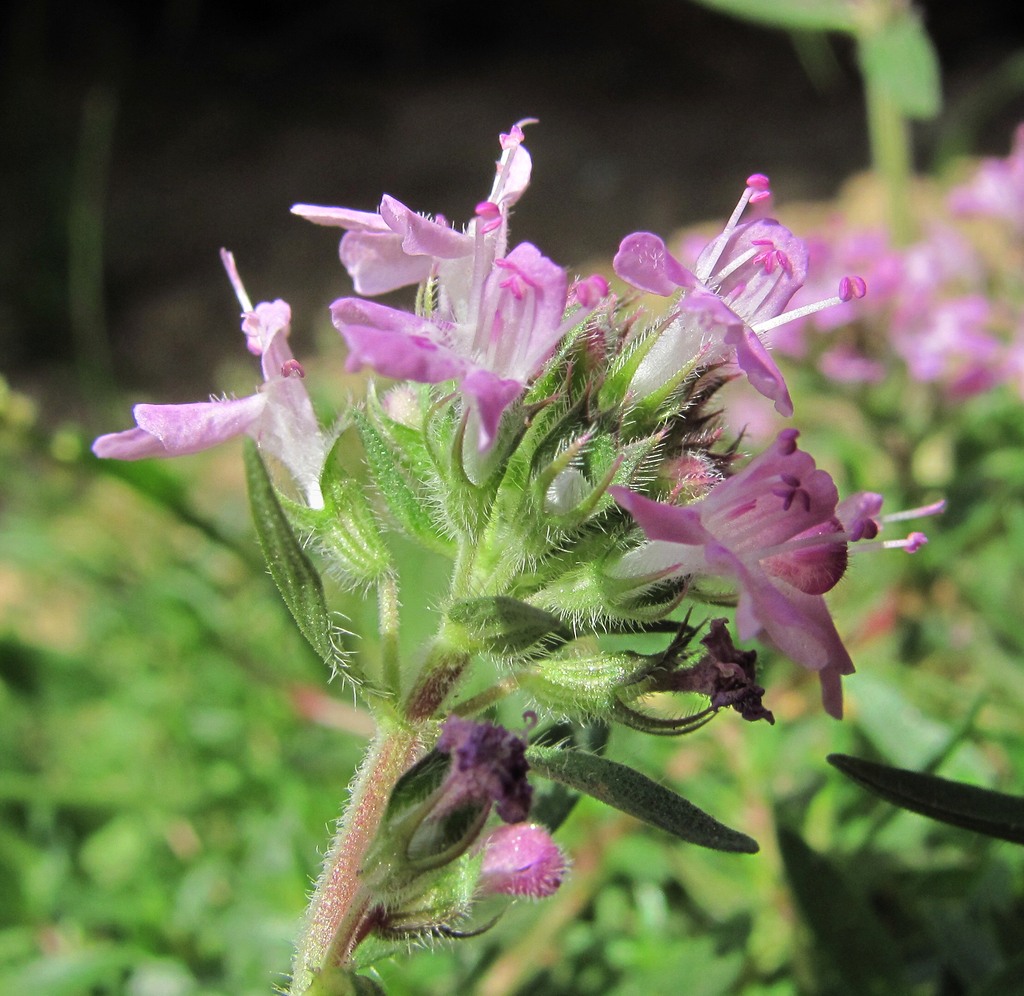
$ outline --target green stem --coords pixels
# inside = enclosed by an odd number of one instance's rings
[[[898,246],[905,246],[913,241],[915,234],[910,194],[912,171],[911,137],[909,125],[895,102],[866,72],[864,82],[868,126],[873,168],[885,184],[886,212],[894,243]]]
[[[359,928],[370,907],[372,898],[363,887],[362,862],[376,834],[393,788],[399,777],[413,763],[420,747],[419,731],[406,727],[380,727],[355,778],[349,802],[340,820],[312,898],[302,933],[298,941],[289,996],[298,996],[307,992],[319,972],[342,964],[350,955],[359,937]]]
[[[513,675],[502,680],[459,704],[452,712],[462,716],[473,716],[505,698],[519,688],[518,677]]]

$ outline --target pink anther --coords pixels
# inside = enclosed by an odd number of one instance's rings
[[[845,276],[840,280],[838,294],[841,301],[845,302],[850,300],[863,298],[866,294],[867,290],[866,283],[863,278],[856,276]]]
[[[283,363],[281,367],[281,375],[286,378],[290,376],[297,376],[301,379],[305,377],[305,372],[303,367],[297,359],[291,358]]]

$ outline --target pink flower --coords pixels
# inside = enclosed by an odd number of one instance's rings
[[[684,508],[657,502],[620,487],[609,488],[617,502],[630,513],[653,543],[625,557],[635,562],[623,564],[627,570],[642,569],[655,557],[672,565],[679,575],[732,577],[739,587],[736,621],[740,638],[747,641],[762,633],[788,657],[819,674],[825,710],[837,718],[842,715],[841,675],[853,673],[853,664],[837,632],[822,596],[840,580],[847,566],[847,538],[837,514],[838,493],[829,474],[816,468],[813,458],[796,448],[797,430],[782,430],[772,446],[735,475],[716,484],[704,498]]]
[[[500,136],[502,153],[491,190],[486,200],[477,205],[476,216],[463,233],[455,230],[442,218],[433,219],[415,212],[393,197],[385,194],[377,213],[349,209],[302,204],[293,205],[293,212],[317,224],[347,229],[340,243],[340,259],[353,280],[357,294],[372,296],[425,281],[445,262],[489,255],[491,262],[506,250],[508,213],[529,186],[532,165],[529,153],[523,145],[522,126],[533,121],[528,119],[515,124],[509,133]]]
[[[1006,220],[1017,232],[1024,233],[1024,124],[1020,124],[1015,131],[1012,149],[1006,158],[987,158],[983,160],[970,180],[952,191],[949,197],[950,207],[955,213],[967,215],[986,215]]]
[[[567,871],[566,859],[545,828],[523,822],[499,827],[490,833],[484,843],[484,853],[479,888],[482,894],[500,894],[538,899],[550,896],[557,891]]]
[[[431,282],[427,314],[415,314],[356,298],[341,298],[332,304],[332,319],[349,347],[347,367],[351,372],[368,366],[384,376],[433,384],[456,379],[475,417],[479,450],[491,448],[503,414],[551,355],[562,336],[585,318],[607,292],[607,283],[592,277],[569,288],[565,272],[528,242],[507,251],[509,211],[528,186],[532,163],[523,142],[522,121],[500,137],[502,153],[488,198],[476,205],[475,218],[459,233],[442,221],[423,217],[386,195],[377,214],[299,204],[292,210],[320,224],[338,225],[349,230],[341,242],[341,256],[359,293],[372,295],[414,283]],[[566,317],[567,304],[574,310]]]
[[[592,305],[565,316],[568,288],[565,272],[530,243],[521,243],[506,256],[495,260],[477,283],[475,276],[464,297],[450,294],[441,295],[447,303],[427,318],[357,298],[342,298],[331,304],[332,320],[350,347],[347,368],[354,371],[368,366],[385,376],[430,383],[456,379],[478,418],[479,450],[492,446],[503,412],[523,391],[528,381],[538,372],[564,334],[585,318]]]
[[[322,434],[303,382],[304,372],[288,346],[291,312],[287,303],[281,300],[252,305],[239,278],[232,254],[221,249],[221,257],[244,312],[242,326],[249,351],[261,359],[265,384],[254,394],[244,398],[175,405],[138,404],[133,410],[137,428],[98,437],[91,448],[98,457],[127,460],[187,455],[201,451],[245,433],[287,467],[312,508],[323,508],[320,477],[327,451],[327,441]]]
[[[805,243],[776,221],[764,219],[738,223],[747,204],[761,202],[769,196],[767,178],[758,174],[748,178],[746,189],[723,232],[703,249],[691,271],[671,254],[660,237],[644,231],[625,237],[612,264],[619,277],[639,289],[663,296],[679,296],[660,336],[639,366],[631,387],[638,394],[650,393],[669,381],[674,373],[697,358],[703,363],[719,363],[734,359],[756,390],[775,402],[776,411],[791,416],[793,406],[783,377],[762,341],[769,330],[817,310],[864,294],[864,283],[857,278],[847,278],[838,295],[794,312],[785,312],[787,304],[806,278],[808,253]]]

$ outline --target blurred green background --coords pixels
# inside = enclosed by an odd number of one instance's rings
[[[525,114],[542,120],[528,135],[536,173],[513,228],[567,266],[610,257],[623,234],[643,227],[661,231],[727,212],[741,180],[755,168],[771,174],[784,220],[788,201],[826,198],[869,160],[859,80],[845,43],[758,29],[683,2],[544,4],[544,16],[464,3],[256,5],[239,14],[219,3],[48,5],[22,0],[5,14],[0,281],[0,984],[0,993],[165,996],[266,993],[283,981],[308,888],[368,732],[365,717],[297,635],[258,556],[236,447],[166,464],[100,464],[86,452],[93,434],[127,426],[130,402],[192,400],[253,385],[217,248],[232,248],[253,298],[288,298],[314,398],[328,413],[359,385],[346,377],[325,304],[347,288],[334,237],[288,216],[295,200],[373,208],[383,189],[422,209],[464,218],[485,191],[497,133]],[[575,873],[554,901],[517,907],[490,935],[378,966],[390,994],[773,993],[1011,994],[1023,991],[1024,863],[1020,847],[934,824],[871,799],[824,763],[837,750],[1022,794],[1024,783],[1024,634],[1020,627],[1024,553],[1024,423],[1018,398],[994,392],[919,435],[930,477],[912,483],[946,491],[951,511],[928,527],[933,541],[915,558],[862,557],[831,602],[860,671],[847,684],[851,716],[839,725],[822,715],[812,679],[765,655],[774,729],[723,716],[690,739],[662,741],[616,731],[609,750],[761,842],[760,856],[719,855],[684,846],[585,799],[563,830]],[[1000,4],[922,5],[943,63],[947,110],[914,132],[921,166],[948,151],[1004,152],[1022,106],[1005,77],[1024,40]],[[899,457],[876,454],[871,422],[817,394],[818,381],[789,368],[807,447],[849,488],[906,488]],[[406,639],[414,643],[430,602],[430,582],[406,603]],[[332,603],[358,632],[372,608],[335,592]],[[431,579],[437,564],[407,565]]]

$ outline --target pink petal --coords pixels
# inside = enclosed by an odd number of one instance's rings
[[[710,535],[701,523],[699,512],[692,507],[679,507],[652,500],[621,486],[613,486],[608,489],[614,500],[632,516],[649,539],[675,543],[700,546],[710,541]]]
[[[504,379],[488,371],[478,368],[467,374],[460,383],[461,391],[472,398],[480,420],[478,447],[481,452],[490,448],[497,433],[501,418],[505,410],[524,391],[524,385],[516,380]]]
[[[166,457],[168,453],[159,439],[142,429],[134,428],[120,432],[102,435],[93,442],[92,451],[98,457],[107,459],[134,460],[156,457]]]
[[[775,409],[782,415],[786,417],[792,416],[794,408],[786,383],[781,372],[772,359],[766,348],[757,335],[749,326],[743,325],[734,327],[727,332],[724,338],[725,343],[735,349],[737,364],[747,377],[751,385],[760,393],[774,402]]]
[[[383,233],[391,231],[378,213],[361,211],[340,207],[328,207],[304,204],[296,204],[291,209],[292,213],[320,225],[344,228],[351,231],[381,232]]]
[[[196,453],[247,432],[256,422],[263,412],[267,399],[262,393],[240,399],[177,405],[156,405],[142,404],[135,406],[133,413],[139,428],[159,440],[167,457]]]
[[[402,250],[409,255],[422,255],[440,259],[453,259],[471,255],[474,248],[473,237],[413,211],[395,198],[384,195],[380,208],[381,216],[392,232],[400,236]]]
[[[696,285],[696,277],[669,252],[660,236],[647,232],[637,232],[624,238],[613,260],[613,269],[620,278],[637,288],[663,296],[670,296],[682,287],[691,288]]]
[[[345,234],[341,240],[339,250],[340,260],[352,279],[356,293],[373,296],[421,282],[429,276],[432,260],[425,256],[410,256],[403,251],[401,236],[388,229],[384,232],[372,231],[351,231]]]
[[[385,376],[425,383],[436,383],[462,376],[468,370],[469,362],[438,341],[441,333],[437,326],[407,312],[355,298],[342,298],[331,305],[332,320],[347,342],[350,352],[346,368],[353,371],[368,366]]]

